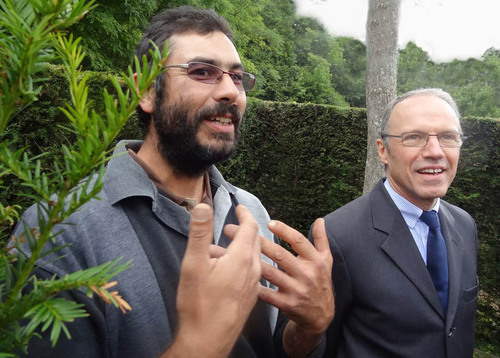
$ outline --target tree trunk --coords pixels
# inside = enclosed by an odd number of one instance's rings
[[[371,190],[384,174],[383,164],[379,161],[376,144],[382,116],[385,106],[397,95],[397,62],[398,56],[397,47],[400,0],[370,0],[366,28],[367,54],[366,89],[366,100],[368,131],[367,140],[367,154],[363,194],[367,193]]]

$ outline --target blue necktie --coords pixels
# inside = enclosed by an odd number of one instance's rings
[[[427,267],[431,276],[441,302],[444,314],[446,315],[448,303],[448,281],[449,277],[448,272],[448,266],[447,253],[445,241],[439,227],[438,217],[436,211],[432,210],[433,211],[423,211],[420,219],[429,226],[429,229],[427,245]]]

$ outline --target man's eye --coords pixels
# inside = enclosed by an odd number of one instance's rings
[[[410,141],[418,141],[422,139],[424,137],[420,134],[416,133],[410,133],[412,134],[407,134],[404,139]]]
[[[453,134],[442,134],[441,137],[442,140],[451,141],[457,141],[457,135]]]
[[[242,82],[243,78],[243,74],[241,73],[233,73],[231,76],[233,81],[238,82]]]
[[[214,71],[211,69],[207,67],[202,67],[200,68],[194,69],[191,74],[200,77],[210,77],[214,75]]]

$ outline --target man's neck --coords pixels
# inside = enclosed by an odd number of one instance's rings
[[[137,155],[154,173],[162,185],[166,187],[174,194],[183,198],[194,198],[198,203],[202,201],[204,190],[204,179],[203,175],[196,178],[179,174],[169,163],[165,162],[156,148],[156,145],[146,141],[144,143],[138,152]]]

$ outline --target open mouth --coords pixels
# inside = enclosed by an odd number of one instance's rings
[[[232,122],[231,118],[221,117],[218,117],[214,118],[210,118],[209,121],[214,122],[220,125],[231,125],[232,123]]]
[[[443,169],[422,169],[424,170],[419,170],[418,173],[423,174],[429,174],[434,175],[439,174],[443,172]]]

